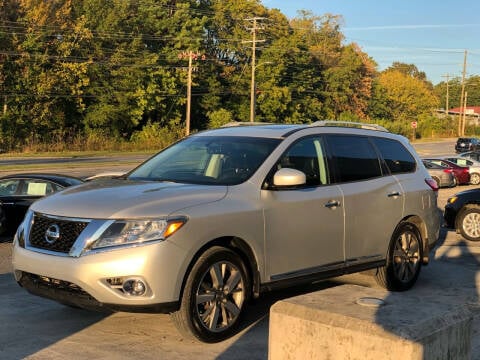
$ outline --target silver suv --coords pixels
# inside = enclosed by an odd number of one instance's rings
[[[19,284],[30,292],[69,305],[87,308],[142,312],[169,312],[182,334],[208,342],[220,341],[235,333],[248,300],[266,290],[315,281],[342,274],[374,269],[379,283],[391,290],[406,290],[416,282],[422,264],[427,264],[430,249],[438,238],[440,217],[436,203],[437,187],[406,138],[360,124],[347,127],[322,122],[306,125],[232,126],[194,134],[165,149],[120,179],[105,179],[71,188],[38,201],[31,206],[15,237],[13,259],[15,277]]]

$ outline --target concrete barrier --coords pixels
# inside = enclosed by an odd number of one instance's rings
[[[269,360],[286,359],[360,359],[364,360],[413,359],[423,360],[438,359],[471,359],[472,313],[466,305],[436,303],[434,299],[424,299],[413,292],[391,293],[383,290],[353,285],[344,285],[296,297],[277,302],[271,307],[269,331]]]

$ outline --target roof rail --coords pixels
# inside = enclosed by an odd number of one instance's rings
[[[234,121],[230,122],[219,127],[229,127],[244,126],[248,126],[265,125],[270,125],[273,123],[259,122],[249,122],[237,121]]]
[[[348,127],[364,129],[371,130],[387,132],[389,132],[387,129],[381,126],[376,124],[372,124],[357,122],[342,121],[330,120],[324,120],[320,121],[317,121],[310,124],[310,126],[321,126],[344,127]]]

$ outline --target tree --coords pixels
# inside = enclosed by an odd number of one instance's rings
[[[378,80],[379,91],[385,94],[384,99],[387,103],[386,105],[390,110],[394,121],[407,122],[417,119],[419,115],[430,113],[438,107],[439,103],[437,98],[424,82],[420,80],[395,70],[387,70],[380,74]]]

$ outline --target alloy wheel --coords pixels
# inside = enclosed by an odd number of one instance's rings
[[[241,311],[245,298],[245,287],[241,272],[232,262],[222,261],[213,264],[204,274],[199,284],[196,294],[196,310],[201,323],[208,331],[215,332],[220,332],[225,330],[235,323]]]
[[[462,223],[462,227],[464,232],[468,237],[473,238],[480,238],[480,213],[476,212],[470,212],[464,216]]]
[[[414,232],[404,231],[398,237],[394,245],[393,260],[393,270],[398,280],[402,282],[406,283],[416,276],[420,262],[420,245],[419,240]]]

